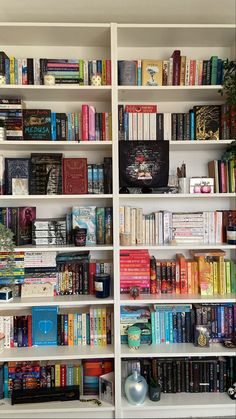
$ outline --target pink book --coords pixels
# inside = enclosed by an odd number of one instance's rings
[[[92,141],[94,141],[96,140],[95,125],[95,108],[93,106],[89,106],[89,115],[88,119],[89,125],[89,135],[88,139]]]
[[[87,105],[82,105],[82,140],[88,140],[89,136],[89,106]]]

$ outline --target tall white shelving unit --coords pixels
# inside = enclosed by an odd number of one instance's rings
[[[195,104],[223,103],[223,98],[218,94],[219,86],[126,87],[117,85],[117,59],[166,58],[177,48],[190,57],[202,59],[217,55],[223,58],[233,57],[235,26],[230,24],[204,25],[184,24],[92,24],[42,23],[0,23],[0,50],[17,57],[78,57],[86,59],[112,58],[112,86],[97,87],[85,86],[0,86],[0,97],[18,97],[24,100],[28,108],[38,107],[51,109],[59,112],[78,111],[83,103],[93,103],[98,111],[111,111],[113,124],[113,142],[42,142],[10,141],[0,142],[0,154],[8,157],[27,156],[32,152],[63,152],[65,156],[86,156],[89,162],[98,162],[105,156],[113,156],[113,195],[53,196],[0,196],[0,206],[37,205],[37,217],[62,215],[72,204],[113,205],[114,229],[113,246],[97,246],[88,248],[94,258],[113,258],[114,270],[113,296],[101,302],[93,296],[70,296],[31,300],[17,299],[0,307],[1,313],[25,312],[35,305],[57,305],[64,308],[104,304],[112,306],[114,310],[114,345],[96,349],[75,347],[17,348],[6,350],[0,354],[0,362],[23,360],[66,360],[100,358],[113,358],[115,363],[115,404],[98,406],[76,402],[65,402],[12,406],[7,402],[0,401],[0,417],[17,418],[43,417],[72,418],[86,417],[91,418],[126,418],[130,417],[151,418],[226,416],[235,416],[235,403],[225,394],[163,394],[159,403],[152,403],[147,399],[144,405],[136,407],[129,404],[122,395],[121,382],[121,362],[123,358],[137,357],[220,356],[235,355],[235,351],[216,344],[206,349],[199,349],[190,344],[144,346],[135,354],[125,346],[120,344],[120,305],[139,304],[191,302],[235,302],[235,295],[206,298],[198,296],[160,296],[146,295],[135,301],[129,300],[128,296],[119,295],[119,205],[141,206],[146,212],[164,209],[187,210],[234,209],[235,194],[216,194],[209,196],[191,195],[119,195],[118,138],[118,123],[117,119],[118,103],[156,103],[160,112],[186,112]],[[184,141],[170,142],[170,170],[174,171],[184,160],[187,166],[187,176],[207,175],[207,162],[220,156],[229,141],[198,142]],[[225,245],[179,246],[138,246],[159,257],[173,257],[177,251],[186,252],[191,248],[220,248],[225,250],[228,256],[233,257],[234,246]],[[41,251],[70,251],[76,248],[69,247],[37,247]],[[21,250],[29,250],[34,247],[30,246]]]

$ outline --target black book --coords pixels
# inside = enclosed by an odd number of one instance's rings
[[[33,58],[27,58],[27,81],[28,85],[33,85],[34,83],[34,62]]]
[[[163,393],[167,393],[167,362],[165,359],[162,364],[162,389]]]
[[[206,85],[211,85],[211,60],[207,60],[206,75]]]
[[[195,140],[220,140],[220,132],[221,110],[221,105],[203,105],[201,106],[194,106],[195,122]]]
[[[186,312],[185,315],[185,339],[186,343],[188,343],[192,342],[191,329],[191,314],[190,312]]]
[[[181,378],[182,380],[181,373],[181,362],[183,362],[177,359],[175,364],[176,366],[176,375],[175,373],[176,379],[176,392],[179,393],[181,392]]]
[[[190,140],[190,115],[189,113],[185,113],[183,119],[184,120],[183,123],[184,123],[183,130],[183,140],[188,140],[186,141]]]
[[[24,140],[38,140],[47,141],[51,140],[51,110],[47,109],[23,109],[23,136]]]
[[[172,361],[167,361],[167,393],[172,393],[173,391],[173,374],[174,372],[172,368]]]
[[[62,141],[67,140],[67,117],[66,113],[60,113],[61,132],[61,139]]]
[[[104,157],[104,193],[107,194],[112,194],[112,189],[113,191],[112,184],[112,158],[110,157]]]
[[[25,179],[29,179],[30,167],[30,159],[28,158],[5,158],[5,194],[8,195],[12,195],[12,179],[17,178]]]
[[[177,139],[177,113],[172,113],[171,116],[171,139],[172,141],[176,141]]]
[[[164,114],[162,113],[157,113],[156,116],[156,140],[164,140]]]
[[[10,59],[9,58],[5,53],[6,52],[0,51],[0,75],[1,75],[5,76],[6,72],[6,64],[5,66],[6,59]]]
[[[47,64],[48,60],[44,58],[40,58],[40,84],[43,85],[44,83],[44,76],[47,72]]]
[[[62,194],[62,154],[56,153],[49,154],[49,153],[39,154],[31,153],[31,165],[30,188],[30,194],[50,194]],[[40,182],[40,187],[38,183],[38,182]]]
[[[186,313],[184,312],[182,312],[181,315],[181,323],[182,339],[182,343],[185,343],[186,341],[186,333],[185,318]]]
[[[177,126],[176,139],[180,141],[182,141],[184,138],[184,114],[182,113],[177,113],[177,124],[176,124]]]
[[[124,140],[124,106],[122,105],[118,105],[118,140]]]
[[[62,135],[61,130],[61,115],[60,113],[56,113],[56,138],[57,140],[61,140]]]
[[[190,362],[187,360],[181,360],[181,392],[189,392],[189,374]]]
[[[192,362],[193,374],[193,391],[194,393],[198,393],[200,389],[200,365],[199,361],[194,361]]]
[[[207,66],[208,60],[203,60],[203,77],[202,84],[205,85],[207,84]]]
[[[182,343],[182,337],[183,339],[182,332],[182,313],[178,312],[177,313],[177,341],[178,343]]]

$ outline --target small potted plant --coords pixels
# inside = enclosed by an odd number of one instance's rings
[[[13,274],[14,264],[14,247],[13,234],[11,230],[7,228],[2,224],[0,222],[0,252],[6,252],[7,254],[6,259],[6,263],[5,268],[2,269],[1,273],[5,275],[11,276]]]
[[[152,376],[150,377],[149,392],[149,397],[151,401],[159,401],[161,397],[161,386],[157,378],[156,378]]]

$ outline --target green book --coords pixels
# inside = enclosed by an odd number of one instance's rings
[[[217,83],[217,70],[218,56],[212,56],[211,59],[211,83],[209,84],[213,85],[216,85]]]

